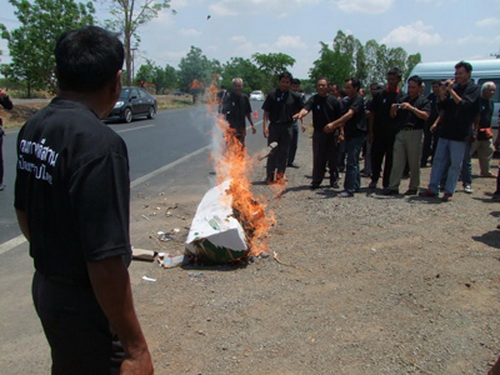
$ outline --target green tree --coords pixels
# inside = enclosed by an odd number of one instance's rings
[[[137,31],[140,26],[147,23],[158,16],[161,10],[165,9],[170,7],[170,0],[111,0],[109,9],[112,19],[105,21],[108,27],[122,34],[125,51],[125,60],[126,66],[125,70],[126,76],[126,84],[131,85],[132,79],[131,75],[132,69],[132,45],[137,46],[140,42],[140,38]],[[175,10],[171,11],[175,14]]]
[[[161,94],[165,93],[169,89],[173,89],[177,87],[177,73],[173,67],[167,64],[165,68],[155,65],[151,60],[146,60],[146,64],[141,65],[136,75],[136,82],[141,82],[141,81],[154,84],[156,88],[156,94]]]
[[[277,79],[280,74],[288,70],[288,67],[293,67],[296,60],[292,57],[286,54],[282,53],[270,53],[266,54],[256,53],[251,57],[256,63],[264,75],[264,79],[262,89],[266,92],[270,91],[277,83]]]
[[[222,69],[220,63],[216,60],[210,60],[205,56],[200,48],[192,46],[190,50],[185,57],[182,58],[179,64],[179,82],[180,86],[183,90],[190,91],[194,90],[198,93],[211,82],[211,80],[214,74],[220,74]],[[197,88],[192,88],[194,82]]]
[[[1,37],[7,41],[12,61],[11,63],[2,65],[1,72],[12,81],[22,81],[26,84],[28,97],[31,97],[31,89],[49,89],[55,93],[55,81],[53,71],[55,64],[54,51],[56,40],[64,31],[89,25],[94,23],[93,15],[95,11],[91,1],[85,4],[77,3],[72,0],[35,0],[31,2],[26,0],[8,0],[16,8],[15,14],[21,24],[19,28],[9,31],[4,24],[0,24]]]
[[[264,76],[263,72],[250,60],[239,57],[232,57],[227,63],[223,65],[222,76],[223,78],[221,84],[229,88],[232,84],[232,79],[238,77],[242,78],[244,82],[244,90],[247,92],[263,88]]]
[[[326,43],[320,41],[321,47],[319,59],[313,62],[313,66],[309,72],[310,79],[315,82],[320,77],[327,77],[331,82],[342,86],[345,79],[353,75],[353,69],[350,56],[339,51],[335,51],[329,47]]]

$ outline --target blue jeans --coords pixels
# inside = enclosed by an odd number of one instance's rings
[[[461,174],[463,184],[464,188],[467,185],[471,185],[472,183],[472,165],[471,158],[472,160],[471,150],[472,144],[469,139],[468,141],[467,139],[465,151],[464,153]]]
[[[458,180],[460,174],[465,151],[467,145],[465,141],[456,141],[443,138],[439,138],[439,140],[433,161],[429,185],[428,184],[428,189],[438,195],[440,180],[445,172],[447,172],[446,181],[444,187],[445,193],[452,194],[454,193]]]
[[[346,170],[344,185],[344,190],[350,193],[353,193],[359,190],[360,186],[359,159],[362,147],[366,138],[365,134],[355,137],[350,137],[346,138],[345,143],[347,157]]]

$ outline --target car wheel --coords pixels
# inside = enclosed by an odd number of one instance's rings
[[[154,119],[156,114],[156,110],[155,110],[154,106],[151,106],[148,113],[147,118],[150,119]]]
[[[124,120],[126,123],[130,123],[132,120],[133,116],[132,112],[130,108],[126,108],[124,112]]]

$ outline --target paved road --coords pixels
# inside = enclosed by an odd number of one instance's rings
[[[129,151],[130,165],[130,176],[132,181],[149,177],[151,173],[182,158],[211,145],[211,133],[214,123],[213,118],[209,115],[205,106],[198,106],[193,108],[159,112],[154,120],[140,120],[127,124],[118,123],[109,125],[124,138]],[[8,188],[0,194],[0,255],[2,251],[2,244],[20,235],[12,205],[13,199],[13,188],[15,176],[15,162],[16,158],[15,149],[17,131],[9,131],[4,140],[4,149],[5,173],[4,182]],[[253,102],[253,108],[258,109],[262,104],[258,102]],[[265,144],[261,136],[257,146]]]

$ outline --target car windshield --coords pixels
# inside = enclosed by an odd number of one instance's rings
[[[120,99],[126,99],[130,96],[129,95],[130,90],[128,89],[122,89],[121,93],[120,94]]]

